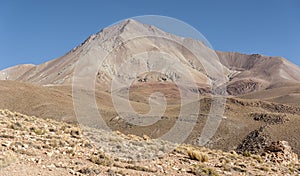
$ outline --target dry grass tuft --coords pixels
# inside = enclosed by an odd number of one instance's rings
[[[194,160],[196,160],[202,162],[208,162],[209,158],[208,155],[205,154],[197,150],[188,150],[187,152],[190,158]]]
[[[247,157],[251,157],[251,153],[247,151],[246,150],[243,154],[243,156]]]
[[[192,168],[191,173],[197,176],[201,176],[205,175],[212,176],[219,176],[219,175],[214,169],[210,167],[205,167],[207,166],[203,165],[199,164],[201,165],[196,165],[196,166]]]

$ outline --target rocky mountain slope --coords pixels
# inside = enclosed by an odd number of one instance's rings
[[[288,103],[296,105],[299,105],[299,89],[300,85],[299,83],[300,79],[299,75],[299,67],[289,62],[285,59],[281,57],[272,57],[264,56],[257,54],[247,55],[234,52],[217,52],[221,62],[224,65],[232,71],[233,71],[233,75],[228,78],[232,81],[228,81],[227,89],[228,93],[232,95],[240,95],[241,97],[255,99],[264,99],[264,100],[282,103]]]
[[[293,175],[300,174],[300,166],[297,155],[292,152],[290,147],[287,142],[283,141],[275,142],[266,147],[263,155],[257,155],[248,153],[238,154],[234,151],[226,152],[219,150],[213,150],[202,147],[194,147],[189,145],[183,144],[177,147],[174,151],[164,154],[159,157],[150,160],[132,161],[121,160],[108,155],[98,148],[77,125],[72,125],[55,121],[48,119],[38,118],[4,110],[0,110],[0,125],[1,129],[0,144],[0,175],[7,176],[36,175],[118,175],[212,175]],[[153,145],[162,141],[154,141],[146,136],[140,137],[133,135],[125,135],[117,131],[110,133],[104,131],[100,131],[100,135],[108,137],[112,142],[110,148],[119,145],[117,137],[121,137],[133,143],[140,144],[153,143]],[[147,154],[154,151],[150,150]]]

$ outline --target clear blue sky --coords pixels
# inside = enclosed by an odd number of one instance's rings
[[[202,33],[216,50],[227,51],[234,51],[251,54],[256,53],[273,56],[282,56],[299,65],[300,65],[300,0],[196,0],[192,1],[186,0],[182,1],[168,0],[106,0],[98,1],[84,0],[80,1],[76,0],[34,0],[0,0],[0,59],[1,57],[0,69],[18,64],[29,63],[38,64],[61,56],[82,42],[90,35],[99,31],[104,27],[108,26],[117,21],[134,16],[143,15],[161,15],[173,17],[186,22],[194,27]]]

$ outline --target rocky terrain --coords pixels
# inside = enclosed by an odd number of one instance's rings
[[[0,144],[0,175],[7,176],[36,175],[119,175],[212,175],[293,175],[300,174],[300,165],[298,161],[298,157],[291,149],[287,142],[283,141],[274,142],[264,148],[264,152],[259,155],[246,152],[239,154],[234,151],[225,152],[220,150],[215,150],[183,144],[179,146],[170,152],[148,160],[123,160],[116,157],[112,157],[98,148],[97,146],[79,126],[60,122],[49,119],[38,118],[4,110],[0,110],[0,125],[1,129]],[[121,137],[129,141],[139,143],[153,142],[153,140],[146,136],[140,137],[133,135],[125,135],[117,131],[110,133],[99,130],[99,134],[112,141],[109,147],[113,147],[119,144],[117,137]],[[155,141],[155,143],[160,143],[163,141]]]

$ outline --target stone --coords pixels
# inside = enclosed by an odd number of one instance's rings
[[[270,146],[266,147],[265,150],[269,155],[270,160],[274,162],[286,165],[289,164],[294,163],[292,164],[297,163],[299,162],[297,154],[293,152],[291,147],[287,141],[275,141],[277,142],[272,142]]]

